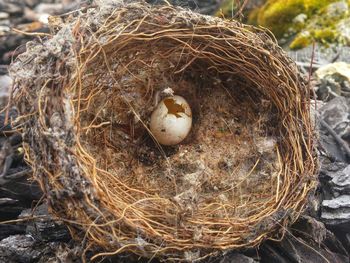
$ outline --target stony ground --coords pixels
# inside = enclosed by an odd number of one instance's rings
[[[318,99],[314,106],[315,119],[319,132],[319,153],[320,161],[319,184],[315,197],[310,198],[308,208],[298,221],[288,229],[282,241],[266,241],[260,247],[227,253],[220,258],[210,259],[209,262],[325,262],[349,262],[350,238],[350,71],[350,48],[336,50],[315,50],[315,57],[311,72],[313,72],[311,83]],[[30,179],[31,170],[23,160],[23,150],[21,146],[21,137],[5,120],[16,117],[16,109],[10,109],[10,111],[2,111],[0,117],[0,262],[81,262],[81,246],[73,241],[63,223],[54,219],[49,215],[43,195],[38,185]],[[87,5],[91,1],[56,0],[0,0],[0,110],[6,105],[12,80],[8,75],[7,66],[15,56],[24,51],[26,41],[36,38],[27,33],[36,32],[47,32],[47,18],[49,14],[57,14],[69,11],[83,5]],[[307,79],[310,69],[310,61],[313,51],[311,47],[301,51],[289,53],[296,61]],[[186,2],[191,7],[205,13],[211,13],[217,8],[219,1]],[[133,257],[108,258],[104,262],[131,262]],[[172,1],[176,4],[185,5],[180,1]],[[18,32],[11,31],[14,26]]]

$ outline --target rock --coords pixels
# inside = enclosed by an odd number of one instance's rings
[[[17,235],[21,234],[24,235],[25,233],[26,225],[24,224],[18,224],[14,225],[6,224],[0,224],[0,240],[4,239],[12,235]],[[0,257],[1,259],[1,255]]]
[[[340,171],[336,172],[333,176],[332,180],[330,182],[331,188],[334,195],[335,196],[346,195],[344,194],[350,195],[350,164]]]
[[[327,76],[337,75],[343,77],[345,80],[350,81],[350,64],[345,62],[336,62],[334,63],[328,64],[323,66],[316,71],[315,73],[317,77],[317,78],[321,79]]]
[[[349,252],[350,250],[349,230],[350,220],[350,194],[349,190],[350,184],[350,164],[342,162],[333,162],[326,158],[322,157],[320,177],[323,200],[321,204],[320,216],[320,220],[326,224],[327,228],[333,231]]]
[[[340,39],[339,41],[343,43],[343,45],[345,45],[350,46],[350,28],[349,26],[350,22],[350,18],[348,18],[340,21],[336,26],[337,31],[342,33],[341,34],[339,37]]]
[[[341,95],[341,85],[335,81],[332,77],[328,77],[321,79],[319,85],[315,87],[317,88],[315,90],[317,95],[317,99],[325,101],[329,101]]]
[[[350,223],[350,195],[342,195],[337,197],[336,197],[329,200],[325,200],[322,202],[321,219],[327,226],[327,228],[331,230],[339,239],[347,250],[350,251],[349,227]]]
[[[6,33],[10,32],[10,20],[8,19],[3,19],[5,20],[0,20],[0,24],[1,28],[0,31],[0,36],[3,35],[8,34]]]
[[[350,47],[345,47],[323,48],[317,45],[316,44],[314,52],[314,56],[313,67],[317,69],[323,66],[336,61],[342,61],[350,64]],[[312,56],[313,50],[312,46],[310,46],[297,50],[287,50],[288,54],[294,61],[308,63],[305,65],[309,66]]]
[[[254,259],[242,254],[234,252],[235,253],[230,253],[222,258],[218,263],[252,263],[256,263],[259,261],[254,260]]]
[[[31,207],[34,200],[38,200],[42,197],[42,193],[38,184],[30,178],[31,170],[25,163],[23,159],[23,150],[21,147],[22,139],[21,135],[12,131],[10,124],[5,125],[5,112],[0,113],[0,221],[7,220],[16,219],[17,217],[23,210]],[[17,114],[15,110],[12,109],[8,111],[8,116],[10,120],[16,118]]]
[[[22,1],[16,1],[18,2],[6,0],[0,0],[0,10],[3,12],[5,12],[11,15],[17,15],[22,13],[23,12],[24,4]]]
[[[6,105],[8,96],[9,95],[9,91],[12,85],[12,79],[7,75],[3,75],[1,76],[0,77],[0,108],[2,108]]]
[[[82,262],[80,258],[82,251],[80,245],[75,243],[67,244],[59,242],[55,242],[43,243],[35,241],[31,236],[27,235],[14,235],[0,241],[0,263],[32,263],[36,262],[41,263],[55,263],[59,262],[66,263],[80,263]]]
[[[293,229],[296,229],[302,233],[308,234],[316,243],[320,244],[326,239],[327,235],[327,229],[326,229],[324,224],[316,219],[309,216],[303,216],[293,225]]]
[[[343,62],[336,62],[329,64],[325,65],[316,70],[315,74],[320,83],[316,89],[316,92],[318,96],[318,99],[321,99],[325,101],[328,101],[333,98],[339,96],[350,97],[350,64]]]
[[[5,12],[0,12],[0,20],[4,20],[9,18],[9,14]]]
[[[321,219],[328,224],[337,225],[346,223],[350,224],[350,195],[342,195],[329,200],[324,200],[322,203],[322,208]]]
[[[7,198],[0,198],[0,221],[7,220],[9,220],[17,217],[17,215],[21,213],[22,210],[26,208],[25,206],[21,204],[18,200]]]
[[[324,120],[340,137],[346,137],[350,132],[350,98],[338,97],[333,99],[324,105],[320,110],[320,118]]]
[[[339,1],[330,4],[327,6],[324,12],[328,15],[326,16],[330,18],[335,18],[335,19],[339,17],[345,16],[347,15],[349,11],[349,7],[346,1]]]
[[[35,248],[35,242],[32,237],[28,236],[20,235],[14,235],[0,241],[0,262],[14,263],[16,262],[29,263],[34,261],[32,260],[37,260],[40,258],[41,252],[39,248]]]
[[[302,13],[298,15],[292,20],[293,23],[298,24],[304,24],[307,19],[307,15],[303,13]]]
[[[0,25],[0,36],[4,35],[9,32],[10,32],[10,26],[9,28],[8,23],[7,21],[5,26],[2,22],[2,25]]]
[[[25,43],[30,40],[34,40],[35,36],[14,33],[10,28],[15,28],[25,32],[34,33],[32,32],[49,33],[48,24],[49,15],[56,15],[69,12],[78,9],[82,6],[86,6],[93,1],[73,0],[0,0],[0,11],[1,15],[0,22],[0,64],[9,64],[17,56],[25,50]]]
[[[63,5],[59,3],[55,3],[49,4],[45,3],[41,3],[35,7],[34,11],[38,14],[50,14],[52,15],[61,13],[63,10]]]
[[[32,8],[41,2],[40,0],[24,0],[24,1],[26,5],[27,6]]]
[[[27,36],[19,34],[13,34],[9,32],[4,32],[3,36],[1,33],[1,25],[0,27],[0,44],[1,42],[0,49],[0,64],[8,64],[19,54],[25,51],[25,43],[34,38],[31,36]],[[5,27],[4,30],[8,29],[9,31],[9,27]]]
[[[346,146],[350,141],[350,98],[346,98],[339,96],[326,103],[319,110],[319,117],[327,123],[329,127],[339,137],[337,142],[334,137],[322,124],[320,131],[320,153],[321,167],[319,176],[321,184],[322,198],[320,214],[320,220],[326,224],[327,228],[331,230],[342,243],[345,248],[350,251],[349,229],[350,221],[350,157],[346,153]],[[342,146],[338,144],[340,138]]]
[[[33,220],[28,221],[26,231],[26,233],[32,236],[35,240],[43,242],[58,241],[67,241],[71,239],[70,234],[67,227],[63,223],[62,221],[54,220],[51,216],[48,211],[47,205],[43,204],[35,208],[34,210],[30,209],[25,210],[20,214],[18,218],[22,219],[34,217]]]
[[[306,216],[302,216],[285,234],[284,238],[279,242],[269,241],[264,243],[259,250],[259,254],[262,262],[275,262],[284,263],[297,262],[340,263],[349,262],[349,256],[347,251],[342,244],[330,231],[326,229],[324,224],[311,217]]]
[[[342,142],[343,146],[339,147],[339,143],[333,135],[329,132],[327,128],[322,125],[320,131],[320,145],[326,156],[331,156],[335,160],[346,162],[350,157],[345,148],[348,147],[349,149],[350,137],[350,98],[345,98],[340,96],[331,100],[322,107],[319,112],[320,114],[320,118],[336,133],[338,137]]]

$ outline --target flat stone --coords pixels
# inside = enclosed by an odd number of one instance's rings
[[[4,20],[9,18],[9,14],[5,12],[0,12],[0,20]]]
[[[329,200],[323,200],[322,204],[321,215],[321,220],[327,224],[334,225],[338,225],[343,224],[345,223],[350,224],[350,195],[343,195],[336,197]]]
[[[344,168],[344,169],[335,173],[333,178],[330,183],[332,189],[335,195],[349,194],[350,196],[350,165]]]
[[[322,206],[325,207],[332,209],[346,208],[344,209],[350,208],[350,195],[341,195],[341,196],[334,198],[330,200],[325,200],[322,202]],[[350,210],[349,211],[350,213]],[[350,220],[350,217],[349,218]]]
[[[315,73],[318,78],[321,79],[325,77],[325,76],[332,75],[336,74],[342,76],[349,81],[350,81],[350,65],[349,63],[341,62],[337,62],[329,64],[328,64],[319,68]]]
[[[342,136],[350,132],[350,99],[339,96],[339,97],[335,98],[324,105],[320,110],[320,116],[330,127],[334,129],[336,133],[340,136]]]

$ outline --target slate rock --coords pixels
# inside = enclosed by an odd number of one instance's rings
[[[25,234],[26,226],[25,224],[18,224],[14,225],[8,224],[0,224],[0,240],[4,239],[12,235],[19,235],[19,234],[23,235]]]
[[[268,241],[262,244],[259,253],[262,263],[273,262],[284,263],[297,262],[340,263],[345,263],[349,262],[349,255],[347,250],[332,232],[326,229],[324,224],[313,218],[306,216],[302,216],[285,234],[283,239],[279,242],[273,241]]]
[[[67,228],[62,221],[56,220],[52,218],[48,211],[48,208],[46,204],[42,204],[33,210],[29,209],[24,210],[19,216],[19,218],[29,218],[34,217],[34,220],[29,220],[27,224],[26,233],[31,235],[35,240],[44,242],[57,241],[67,241],[71,239],[70,234]]]
[[[331,188],[333,192],[334,196],[343,195],[350,195],[350,165],[349,165],[343,169],[344,170],[339,171],[334,174],[332,179],[330,182]]]
[[[15,263],[21,262],[22,263],[30,263],[40,258],[41,253],[40,248],[35,248],[35,240],[28,235],[14,235],[0,241],[0,262]]]
[[[324,48],[316,44],[314,52],[314,60],[313,62],[314,68],[318,68],[324,65],[337,61],[341,61],[345,62],[350,63],[350,47],[345,47],[347,46],[342,47]],[[310,66],[310,62],[313,55],[313,46],[309,46],[302,49],[294,51],[287,51],[288,54],[294,61],[307,63],[305,64]]]
[[[6,105],[8,96],[9,95],[9,91],[12,84],[12,79],[7,75],[0,75],[0,107],[1,109]]]
[[[232,252],[234,253],[229,253],[229,254],[222,257],[218,263],[238,263],[236,262],[243,263],[255,263],[259,262],[255,260],[254,259],[243,254],[238,253],[236,252]]]
[[[350,126],[349,128],[350,118],[350,99],[349,99],[342,97],[337,97],[324,105],[320,110],[320,114],[321,118],[325,121],[341,136],[346,133],[350,132]]]
[[[330,128],[346,142],[350,144],[350,98],[346,98],[339,96],[324,104],[319,110],[319,118],[326,122]],[[320,149],[323,155],[330,157],[335,161],[345,162],[345,163],[349,161],[348,158],[343,150],[338,144],[335,139],[322,124],[319,131],[320,140],[319,141],[320,145]]]
[[[319,82],[319,83],[316,87],[316,93],[318,98],[324,101],[328,101],[334,98],[339,96],[350,97],[350,64],[343,62],[336,62],[334,63],[328,64],[321,67],[315,72],[315,74]]]
[[[326,224],[327,228],[333,232],[342,243],[345,248],[350,252],[350,242],[349,238],[350,230],[350,195],[349,191],[350,181],[350,165],[346,163],[326,161],[328,159],[322,158],[324,160],[321,166],[320,179],[323,199],[321,203],[320,220]]]
[[[35,263],[33,262],[41,263],[81,263],[81,246],[78,244],[73,242],[69,244],[67,244],[60,242],[39,242],[35,240],[29,235],[14,235],[0,241],[0,263]]]
[[[329,200],[323,200],[322,204],[322,208],[321,219],[326,223],[335,225],[347,223],[348,223],[350,227],[350,195],[340,195],[340,196],[333,198]]]

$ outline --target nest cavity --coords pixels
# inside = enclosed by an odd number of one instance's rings
[[[19,111],[28,162],[34,167],[34,176],[41,184],[53,213],[68,224],[74,238],[87,241],[87,249],[101,249],[94,257],[130,252],[147,257],[158,257],[176,260],[196,260],[231,249],[257,245],[264,239],[277,233],[282,233],[285,226],[294,220],[304,208],[309,192],[315,187],[315,157],[313,132],[310,120],[309,103],[310,94],[295,65],[278,46],[275,40],[267,31],[233,21],[201,15],[173,6],[151,6],[145,3],[133,3],[123,4],[117,1],[110,2],[51,19],[52,34],[42,41],[28,43],[27,50],[11,65],[11,74],[15,81],[14,98]],[[187,138],[176,146],[161,146],[149,130],[150,116],[160,100],[170,93],[184,97],[188,102],[193,112],[193,126]]]

